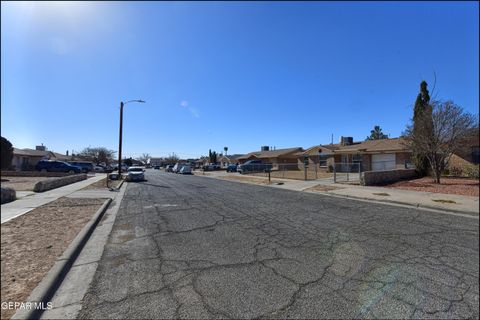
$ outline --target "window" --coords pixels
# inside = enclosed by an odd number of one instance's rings
[[[329,157],[329,155],[321,154],[319,156],[319,167],[327,167],[327,161]]]
[[[480,162],[480,147],[476,146],[478,147],[472,147],[472,162],[475,164],[479,164]]]

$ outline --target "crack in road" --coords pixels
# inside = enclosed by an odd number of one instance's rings
[[[422,212],[414,209],[337,199],[319,195],[236,183],[193,176],[181,176],[156,172],[149,175],[150,184],[129,184],[96,274],[83,303],[79,318],[101,318],[108,307],[114,315],[141,315],[145,318],[359,318],[369,317],[392,318],[411,318],[419,315],[470,318],[478,318],[478,258],[478,223],[459,217]],[[122,299],[114,301],[118,291],[126,294]],[[138,287],[138,283],[148,284],[152,289]],[[138,305],[140,300],[153,309]]]

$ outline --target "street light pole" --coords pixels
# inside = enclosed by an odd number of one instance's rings
[[[120,120],[119,139],[119,143],[118,162],[118,172],[119,180],[121,177],[121,173],[122,167],[121,169],[122,157],[122,138],[123,118],[123,108],[125,104],[132,102],[145,103],[145,101],[141,100],[131,100],[129,101],[120,103]]]
[[[119,138],[118,165],[118,177],[119,181],[121,177],[121,168],[122,144],[122,136],[123,118],[123,110],[124,104],[125,103],[121,102],[120,107],[120,121]]]

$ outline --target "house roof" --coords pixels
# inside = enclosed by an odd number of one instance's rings
[[[237,158],[238,160],[242,160],[247,159],[253,156],[260,159],[265,158],[274,158],[282,156],[301,151],[304,150],[300,147],[296,147],[292,148],[280,149],[265,151],[261,151],[251,152],[242,156]]]
[[[340,149],[341,145],[339,144],[330,144],[328,145],[319,145],[313,146],[305,150],[306,151],[296,153],[295,155],[300,156],[313,155],[317,155],[319,149],[322,149],[321,154],[332,154],[334,149],[335,150]]]
[[[389,152],[406,152],[410,151],[405,139],[400,137],[400,138],[385,139],[375,140],[370,140],[364,141],[350,145],[345,146],[341,146],[337,149],[332,151],[335,153],[359,153],[357,152],[366,153]]]
[[[46,151],[30,149],[27,148],[23,149],[13,148],[13,154],[16,155],[24,156],[37,157],[43,157],[47,155],[52,155],[54,154],[50,151]]]
[[[225,160],[230,162],[235,161],[240,157],[244,155],[242,154],[233,154],[231,155],[223,155],[218,157],[219,162],[220,161]]]

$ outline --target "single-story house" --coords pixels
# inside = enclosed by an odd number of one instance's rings
[[[47,150],[45,146],[41,145],[42,146],[36,146],[36,149],[32,149],[26,148],[23,149],[13,148],[12,168],[13,170],[22,171],[34,170],[36,164],[41,160],[73,161],[80,161],[85,159],[79,157],[66,154],[66,155]]]
[[[45,159],[50,159],[56,157],[51,151],[43,150],[36,150],[27,148],[23,149],[13,148],[12,169],[18,171],[33,170],[35,166],[40,160]]]
[[[472,165],[476,165],[480,164],[480,141],[479,128],[475,128],[470,131],[470,133],[461,143],[462,147],[454,154],[450,157],[449,166],[450,170],[462,171],[466,166]]]
[[[299,147],[290,148],[282,149],[276,149],[272,150],[268,147],[262,147],[260,151],[251,152],[237,158],[237,161],[242,164],[249,160],[260,160],[264,163],[269,163],[273,165],[273,169],[297,169],[297,153],[303,151],[303,148]]]
[[[304,152],[298,154],[298,159],[299,167],[303,165],[305,156],[307,156],[310,164],[316,165],[332,172],[334,164],[336,165],[335,169],[338,170],[349,167],[349,165],[359,163],[361,171],[376,171],[397,169],[410,167],[412,151],[408,147],[404,138],[399,138],[372,140],[357,142],[353,142],[352,137],[342,137],[339,144],[322,145],[311,147]]]
[[[338,149],[333,151],[335,158],[335,162],[346,163],[360,163],[361,167],[361,171],[377,171],[399,169],[403,169],[410,167],[412,152],[409,147],[408,147],[404,138],[394,138],[390,139],[369,140],[361,142],[343,145]]]
[[[230,164],[236,164],[238,161],[239,163],[238,158],[244,155],[242,154],[234,154],[232,155],[221,155],[217,157],[217,162],[220,164],[221,168],[225,168]]]

